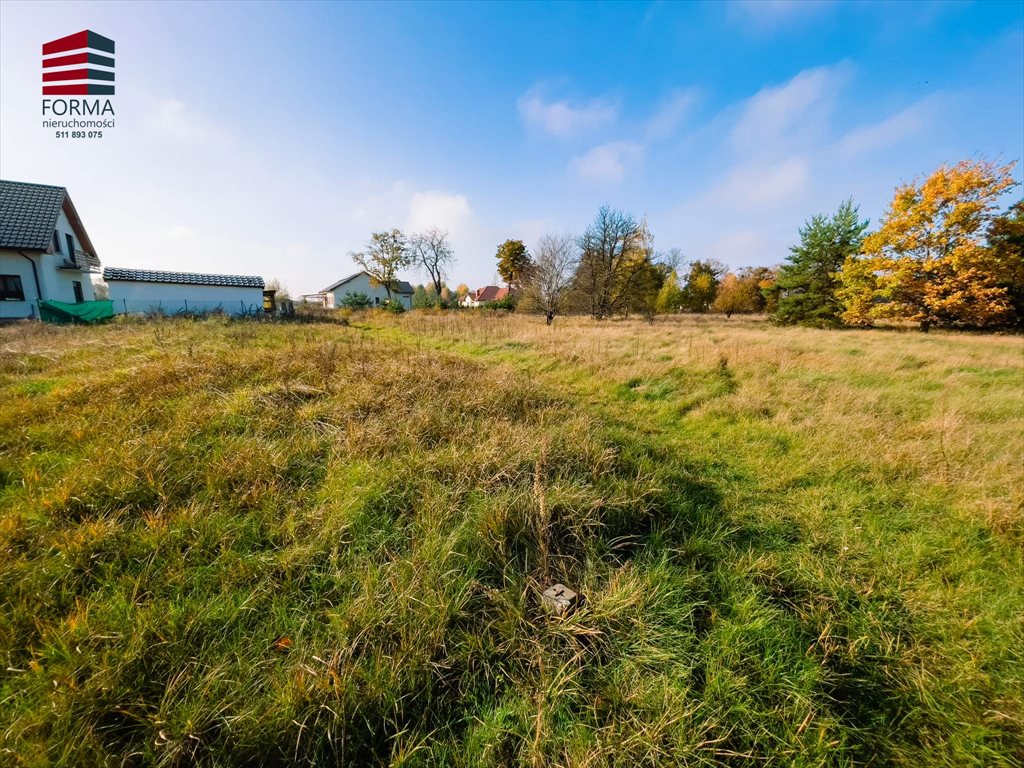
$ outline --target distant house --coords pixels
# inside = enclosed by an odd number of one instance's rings
[[[490,302],[503,300],[509,296],[509,289],[506,287],[501,287],[489,285],[470,292],[459,302],[462,307],[476,308]]]
[[[263,277],[251,276],[160,271],[110,267],[103,269],[103,278],[107,284],[115,313],[161,313],[170,315],[188,312],[205,313],[220,311],[230,315],[250,314],[264,310],[264,284]]]
[[[386,303],[388,295],[384,285],[373,284],[369,274],[363,270],[336,282],[322,290],[319,295],[323,297],[324,306],[328,308],[341,308],[345,295],[361,293],[366,295],[373,306],[380,306]],[[392,298],[398,301],[407,309],[411,309],[412,305],[413,288],[408,282],[398,279],[392,289]]]
[[[76,303],[95,299],[90,273],[98,271],[100,263],[93,246],[65,187],[0,180],[0,320],[34,317],[38,316],[38,301],[43,300]]]

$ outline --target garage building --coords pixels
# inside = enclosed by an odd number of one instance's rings
[[[264,281],[262,277],[252,276],[160,271],[109,267],[103,270],[103,279],[107,283],[114,310],[117,314],[156,313],[171,315],[189,313],[203,313],[222,312],[233,315],[262,313]]]

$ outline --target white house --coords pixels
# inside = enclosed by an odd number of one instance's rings
[[[103,278],[107,283],[114,312],[119,314],[156,313],[171,315],[189,312],[196,313],[222,312],[233,315],[250,314],[263,311],[264,284],[263,277],[162,271],[110,267],[103,269]]]
[[[361,293],[366,295],[373,306],[381,306],[386,302],[388,295],[384,286],[371,284],[371,278],[367,272],[361,271],[340,280],[322,290],[319,294],[325,297],[325,305],[329,308],[341,308],[345,295]],[[392,298],[398,301],[407,309],[411,309],[412,305],[413,288],[407,281],[397,280],[392,288]]]
[[[76,303],[95,300],[90,274],[99,269],[100,261],[65,187],[0,180],[0,320],[37,317],[39,313],[38,302],[42,300]]]

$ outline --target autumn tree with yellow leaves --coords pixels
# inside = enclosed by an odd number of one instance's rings
[[[865,238],[862,255],[847,257],[840,276],[841,285],[837,293],[845,308],[843,320],[849,324],[868,325],[880,317],[918,321],[923,332],[935,325],[981,327],[1005,323],[1012,317],[1012,308],[1001,265],[985,242],[986,233],[995,217],[1000,196],[1016,184],[1011,175],[1014,164],[1000,165],[986,161],[963,161],[952,166],[941,166],[922,182],[913,182],[899,186],[878,230]]]
[[[729,318],[733,313],[744,314],[755,313],[768,311],[775,298],[774,286],[776,278],[775,270],[768,267],[748,267],[737,273],[727,273],[718,286],[714,301],[711,306],[712,311],[725,314]]]

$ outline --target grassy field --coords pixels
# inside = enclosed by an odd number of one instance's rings
[[[349,326],[180,321],[88,328],[0,327],[0,763],[18,765],[348,765],[527,766],[784,765],[1015,766],[1024,763],[1024,344],[1020,337],[781,329],[754,320],[556,321],[473,313],[359,317]],[[537,595],[556,580],[582,593],[584,605],[564,619],[545,614]]]

